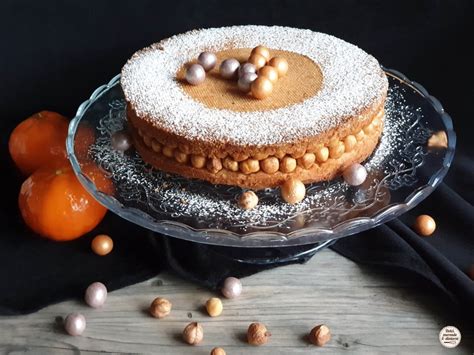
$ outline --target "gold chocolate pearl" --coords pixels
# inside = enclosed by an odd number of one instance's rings
[[[342,156],[345,150],[345,147],[343,142],[339,141],[335,144],[330,146],[329,149],[329,154],[330,158],[335,159],[336,159]]]
[[[269,61],[269,65],[276,68],[277,71],[280,78],[286,75],[289,66],[287,61],[285,58],[281,57],[274,57]]]
[[[280,169],[281,171],[285,173],[289,173],[293,172],[296,168],[297,164],[295,159],[291,157],[287,156],[286,156],[281,160]]]
[[[160,143],[157,140],[153,139],[152,142],[152,148],[154,152],[159,153],[160,153],[162,148]]]
[[[358,133],[357,132],[355,136],[357,140],[358,141],[364,140],[363,139],[365,135],[364,131],[361,129]]]
[[[244,173],[245,174],[249,174],[257,172],[260,170],[259,161],[255,159],[247,159],[247,160],[240,162],[239,167],[240,167],[240,171]]]
[[[204,167],[206,163],[206,158],[202,156],[198,155],[192,155],[191,158],[191,163],[194,168],[198,168],[199,169]]]
[[[263,56],[266,60],[267,62],[270,58],[270,52],[268,48],[264,46],[260,45],[252,49],[251,54],[252,55],[257,54]]]
[[[306,192],[305,185],[299,180],[294,178],[290,178],[283,183],[281,187],[281,195],[284,200],[290,204],[294,204],[300,202],[304,199]]]
[[[315,154],[311,153],[307,153],[297,160],[299,165],[303,166],[305,169],[309,169],[314,165],[316,158]]]
[[[272,83],[276,83],[278,80],[279,75],[278,74],[277,70],[273,67],[268,65],[263,66],[258,72],[259,77],[260,76],[263,76],[269,79]]]
[[[258,99],[263,99],[267,97],[272,93],[273,89],[273,85],[271,81],[267,78],[262,76],[259,76],[256,80],[252,82],[251,87],[251,91],[253,96]]]
[[[235,172],[238,171],[239,167],[239,166],[238,162],[228,157],[226,157],[223,161],[223,165],[225,169]]]
[[[431,216],[427,215],[421,215],[417,217],[415,221],[414,228],[417,233],[422,236],[429,236],[434,232],[436,228],[436,224],[434,220]]]
[[[152,140],[152,138],[150,136],[146,135],[144,135],[143,138],[143,140],[146,146],[151,146]]]
[[[257,70],[265,66],[267,61],[265,57],[259,54],[253,54],[249,57],[248,62],[252,64],[256,67]]]
[[[175,149],[174,154],[175,159],[178,163],[185,164],[187,163],[189,159],[189,155],[182,152],[178,150],[176,150]]]
[[[345,151],[349,152],[349,151],[353,150],[357,142],[357,140],[355,136],[353,135],[347,135],[349,136],[345,137],[344,142],[345,147]]]
[[[165,156],[170,158],[173,157],[174,153],[174,148],[173,148],[169,146],[164,146],[162,150],[162,154]]]
[[[323,163],[327,161],[329,157],[329,149],[326,147],[321,147],[315,152],[316,158],[319,163]]]
[[[222,170],[222,164],[220,159],[213,157],[208,160],[206,166],[209,171],[214,174]]]
[[[279,160],[275,157],[269,157],[261,161],[260,162],[260,166],[262,170],[263,171],[268,174],[272,174],[277,172],[279,169]]]

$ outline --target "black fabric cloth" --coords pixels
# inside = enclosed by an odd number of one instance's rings
[[[374,55],[387,67],[395,68],[422,84],[441,101],[452,116],[459,140],[455,160],[443,184],[424,202],[398,219],[366,232],[339,240],[332,248],[339,253],[370,268],[386,270],[386,275],[415,274],[436,288],[432,298],[453,302],[464,313],[473,312],[474,286],[466,274],[474,261],[473,222],[474,174],[471,101],[474,96],[472,66],[474,58],[467,48],[473,28],[474,4],[470,1],[445,2],[435,1],[366,2],[342,1],[278,1],[266,2],[254,0],[251,7],[241,1],[209,2],[104,1],[91,3],[80,1],[50,1],[47,5],[32,1],[5,0],[0,3],[0,38],[4,49],[0,58],[0,144],[0,162],[3,191],[0,209],[0,314],[19,314],[32,312],[49,304],[72,298],[81,298],[86,286],[93,281],[103,281],[111,291],[152,277],[164,269],[170,269],[186,279],[215,289],[227,275],[243,277],[265,269],[271,266],[242,264],[234,260],[235,250],[207,246],[155,235],[111,214],[92,232],[78,240],[66,243],[54,243],[37,237],[23,225],[17,207],[17,195],[23,178],[15,170],[8,156],[7,145],[9,133],[20,120],[42,109],[54,110],[72,116],[77,107],[94,89],[114,76],[133,51],[167,36],[193,28],[252,23],[288,25],[330,33],[356,44]],[[438,229],[432,238],[420,238],[409,228],[419,213],[428,213],[436,219]],[[109,256],[100,257],[90,252],[90,240],[97,232],[113,235],[115,249]],[[281,248],[267,253],[284,256],[300,251]],[[286,262],[305,262],[310,256],[301,259]],[[263,252],[247,250],[248,254]]]

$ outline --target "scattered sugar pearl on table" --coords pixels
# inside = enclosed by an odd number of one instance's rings
[[[213,69],[215,66],[217,62],[217,58],[215,54],[211,52],[203,52],[199,54],[198,59],[198,64],[200,64],[206,72]]]
[[[238,71],[240,64],[237,59],[233,58],[230,58],[223,61],[220,66],[219,71],[222,77],[226,79],[232,79],[237,77]]]
[[[436,228],[436,224],[434,219],[431,216],[423,214],[425,215],[420,215],[416,218],[414,226],[415,231],[420,235],[423,236],[429,236],[433,234]]]
[[[357,163],[354,163],[345,169],[343,173],[343,177],[346,183],[352,186],[358,186],[362,184],[366,180],[367,176],[367,172],[366,168],[362,165]]]
[[[76,336],[82,335],[85,330],[86,326],[86,322],[85,318],[82,314],[78,313],[72,313],[68,314],[65,320],[64,325],[65,330],[69,335]]]
[[[92,240],[91,245],[92,250],[98,255],[103,256],[108,254],[112,251],[114,243],[111,237],[107,235],[103,234],[99,235],[98,235]]]
[[[224,281],[222,285],[221,291],[222,293],[225,297],[230,299],[235,298],[240,296],[242,292],[242,285],[241,281],[237,278],[233,277],[227,277]]]
[[[107,288],[103,283],[99,282],[95,282],[88,286],[86,290],[84,299],[85,299],[86,304],[93,308],[98,308],[104,305],[107,298]]]
[[[256,80],[258,76],[254,73],[248,72],[241,76],[238,81],[238,87],[242,92],[246,93],[250,92],[252,82]]]
[[[126,130],[121,130],[113,133],[111,137],[111,144],[113,148],[114,149],[118,151],[124,152],[131,148],[132,144],[132,140],[130,136]]]
[[[204,68],[199,64],[192,64],[192,65],[188,67],[186,71],[185,78],[188,83],[192,85],[198,85],[204,82],[206,75]]]

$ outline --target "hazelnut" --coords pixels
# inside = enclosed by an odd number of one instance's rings
[[[291,157],[287,156],[285,156],[281,161],[280,166],[280,170],[285,173],[289,173],[293,172],[296,168],[297,164],[295,159]]]
[[[268,156],[268,154],[264,153],[257,153],[253,155],[252,158],[258,160],[263,160],[267,158]]]
[[[240,195],[238,202],[239,206],[244,209],[247,210],[253,209],[258,203],[258,196],[252,191],[246,191]]]
[[[238,162],[228,157],[226,157],[223,161],[223,167],[228,170],[230,171],[234,171],[234,172],[238,171],[239,167],[239,166]]]
[[[170,158],[173,157],[174,153],[174,148],[173,148],[169,146],[164,146],[162,149],[162,154],[165,156]]]
[[[187,163],[189,159],[189,155],[182,152],[178,150],[176,150],[175,149],[174,154],[175,159],[178,163],[185,164]]]
[[[275,153],[275,157],[279,159],[281,159],[287,154],[284,151],[280,150],[279,150]]]
[[[343,142],[339,141],[336,144],[329,146],[329,155],[332,159],[336,159],[342,156],[345,150],[345,147]]]
[[[238,162],[244,161],[245,160],[249,158],[249,156],[245,154],[241,153],[236,153],[232,154],[233,159]]]
[[[260,169],[259,161],[255,159],[247,159],[247,160],[240,162],[239,167],[241,172],[245,174],[249,174],[254,173],[259,171]]]
[[[316,158],[315,154],[311,153],[307,153],[297,160],[299,165],[300,165],[306,169],[309,169],[314,165]]]
[[[142,129],[138,129],[138,135],[141,137],[143,137],[145,134],[143,130]]]
[[[414,228],[417,233],[422,236],[429,236],[434,232],[436,228],[436,224],[434,219],[431,216],[427,215],[421,215],[417,217],[415,221]]]
[[[192,322],[187,325],[183,331],[183,340],[187,343],[191,345],[197,345],[203,340],[203,336],[204,334],[202,326],[200,324],[196,322]]]
[[[162,148],[160,143],[157,140],[153,139],[152,142],[152,148],[154,152],[159,153],[160,153]]]
[[[291,156],[296,159],[303,157],[306,152],[306,149],[303,147],[298,147],[295,152],[291,153]]]
[[[428,147],[433,148],[446,148],[448,147],[448,143],[447,136],[445,131],[439,131],[434,133],[433,133],[431,137],[428,140]]]
[[[213,348],[210,354],[211,355],[226,355],[226,353],[224,349],[219,347],[215,347],[217,348]]]
[[[206,166],[209,171],[214,174],[222,170],[222,164],[220,159],[213,157],[208,160]]]
[[[317,326],[312,329],[309,335],[309,339],[312,344],[319,346],[324,346],[331,338],[331,334],[330,330],[326,325],[322,324]]]
[[[294,178],[290,178],[284,182],[281,186],[281,195],[283,199],[287,202],[291,204],[295,204],[302,201],[304,199],[306,192],[305,185],[299,180]]]
[[[328,160],[329,156],[329,149],[326,147],[321,147],[315,152],[316,158],[319,163],[322,163]]]
[[[190,147],[188,145],[184,144],[180,145],[179,144],[178,148],[180,151],[186,154],[189,154],[190,152]]]
[[[353,150],[357,142],[357,140],[355,136],[353,135],[347,135],[349,136],[345,137],[344,142],[345,147],[345,151],[349,152],[349,151]]]
[[[258,346],[267,343],[271,334],[267,329],[265,325],[261,323],[253,323],[249,325],[247,333],[247,339],[249,344],[252,345],[256,345]]]
[[[371,123],[369,124],[363,128],[364,132],[365,133],[369,135],[373,133],[375,129],[375,126]]]
[[[211,317],[215,317],[219,316],[222,312],[223,310],[223,306],[222,302],[219,298],[215,297],[209,299],[206,303],[206,309],[208,313]]]
[[[198,155],[192,155],[191,158],[191,163],[193,167],[198,168],[202,168],[205,166],[206,162],[206,158],[202,156]]]
[[[166,299],[164,298],[159,297],[155,299],[154,299],[150,306],[149,311],[152,316],[160,319],[166,317],[171,311],[172,307],[172,303]]]
[[[263,171],[268,174],[272,174],[278,171],[279,169],[279,160],[275,157],[269,157],[261,161],[260,162],[260,166],[262,170]]]
[[[152,138],[150,136],[146,135],[143,136],[143,140],[145,144],[145,145],[150,146],[151,146],[152,140]]]

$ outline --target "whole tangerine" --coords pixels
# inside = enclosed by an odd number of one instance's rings
[[[22,184],[19,196],[19,207],[25,223],[35,232],[46,238],[58,241],[66,241],[75,239],[92,230],[105,216],[107,209],[97,202],[85,189],[77,179],[70,165],[65,165],[59,168],[45,167],[36,171]],[[97,166],[90,164],[82,167],[85,174],[103,190],[107,192],[111,191],[111,184]]]
[[[49,111],[42,111],[31,116],[23,121],[15,127],[10,136],[9,143],[9,151],[12,158],[16,165],[23,174],[30,175],[39,168],[44,166],[61,165],[67,162],[66,147],[66,140],[69,122],[67,118],[57,113]]]

